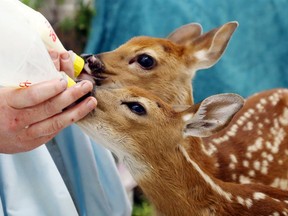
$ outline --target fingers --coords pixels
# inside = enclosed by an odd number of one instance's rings
[[[53,50],[49,50],[49,53],[52,60],[54,64],[56,69],[59,71],[63,71],[69,76],[72,78],[74,77],[74,69],[72,60],[69,52],[60,53],[60,56],[58,52]]]
[[[70,56],[69,52],[64,52],[66,53],[61,53],[60,56],[60,70],[65,72],[66,74],[72,78],[74,77],[74,69],[72,60]]]
[[[73,123],[79,120],[85,116],[91,111],[96,108],[97,102],[94,97],[87,98],[79,104],[55,116],[32,125],[26,129],[22,130],[17,136],[16,142],[17,144],[17,148],[14,146],[6,146],[5,150],[1,151],[4,153],[15,153],[28,151],[33,149],[45,143],[53,138],[58,133],[63,129]]]
[[[32,124],[38,122],[62,112],[62,110],[70,105],[83,96],[92,91],[93,87],[92,83],[88,81],[81,81],[74,86],[68,89],[62,93],[51,99],[43,103],[33,107],[25,111],[22,116],[20,120],[25,124],[24,126]]]
[[[64,79],[54,79],[54,80],[38,83],[27,88],[18,89],[14,89],[7,94],[6,99],[8,105],[13,108],[18,109],[34,106],[43,102],[57,95],[65,90],[67,86],[67,81]]]
[[[59,56],[58,52],[53,50],[50,50],[48,51],[51,58],[54,64],[56,69],[59,71],[60,69],[60,65]]]
[[[57,133],[64,128],[75,122],[79,120],[85,116],[94,109],[96,108],[97,102],[95,98],[93,97],[88,97],[83,101],[75,106],[59,114],[47,119],[32,125],[28,128],[27,128],[25,132],[25,136],[30,137],[34,139],[46,136]]]

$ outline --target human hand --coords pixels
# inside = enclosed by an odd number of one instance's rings
[[[92,90],[93,86],[89,81],[83,81],[70,88],[66,89],[67,84],[65,80],[54,80],[33,85],[28,88],[19,89],[11,88],[0,88],[0,140],[0,153],[17,153],[31,150],[48,141],[52,138],[62,129],[87,115],[91,110],[95,109],[97,102],[95,98],[89,97],[84,100],[80,103],[72,107],[70,105],[83,96]],[[73,64],[68,52],[64,53],[59,53],[55,51],[48,51],[57,70],[66,72],[72,78],[74,74]],[[69,109],[62,111],[69,105]]]
[[[58,71],[62,71],[66,73],[69,77],[74,78],[74,69],[72,60],[69,52],[58,53],[57,51],[53,50],[49,50],[49,53],[52,60],[55,66]]]
[[[0,88],[0,153],[17,153],[31,150],[48,141],[56,135],[60,130],[82,118],[95,108],[97,102],[95,98],[89,97],[84,100],[80,103],[64,111],[62,110],[92,90],[93,87],[91,82],[87,81],[82,81],[74,86],[66,89],[67,83],[64,79],[54,79],[56,80],[47,81],[33,85],[27,88]]]

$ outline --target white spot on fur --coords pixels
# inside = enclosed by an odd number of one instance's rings
[[[272,162],[274,158],[272,154],[271,154],[267,155],[267,157],[268,161]]]
[[[247,207],[249,209],[253,204],[253,203],[252,199],[249,198],[245,199],[239,196],[237,196],[236,199],[238,203],[242,205]]]
[[[247,151],[251,153],[256,152],[259,150],[261,150],[263,147],[263,139],[262,137],[258,137],[252,145],[248,146]]]
[[[242,205],[244,205],[244,199],[242,197],[238,196],[236,198],[238,203]]]
[[[264,123],[269,124],[272,122],[267,118],[265,118],[264,121]]]
[[[272,147],[272,145],[270,141],[266,141],[266,143],[265,144],[267,149],[271,149]]]
[[[216,138],[215,138],[211,141],[214,142],[216,144],[220,144],[224,142],[229,140],[229,136],[228,135],[224,135],[224,136]]]
[[[243,166],[245,167],[249,167],[249,161],[245,160],[243,162]]]
[[[234,163],[230,163],[229,166],[230,169],[234,170],[236,167]]]
[[[267,100],[263,98],[261,100],[260,98],[260,103],[264,105],[267,104]]]
[[[286,107],[285,107],[282,114],[279,118],[279,122],[284,126],[287,126],[288,124],[288,108]]]
[[[241,119],[239,119],[235,122],[240,126],[242,126],[244,123],[245,122]]]
[[[249,176],[251,177],[255,177],[255,171],[254,170],[250,170],[248,173]]]
[[[261,103],[257,103],[259,104],[256,104],[256,108],[258,111],[258,112],[262,113],[264,111],[264,107]]]
[[[215,145],[210,144],[209,146],[208,153],[209,154],[211,155],[217,152],[217,147],[216,149]]]
[[[268,164],[269,164],[267,160],[263,160],[262,162],[262,166],[266,166],[267,168]]]
[[[243,121],[244,122],[248,119],[243,115],[239,118],[239,119]]]
[[[251,183],[251,182],[250,178],[242,175],[240,175],[239,178],[239,182],[242,184],[247,184]]]
[[[283,190],[287,190],[288,188],[288,181],[287,179],[275,178],[272,184],[270,185],[273,187],[279,188]]]
[[[245,112],[244,115],[246,118],[250,118],[251,117],[251,113],[249,112]]]
[[[281,145],[286,135],[286,134],[285,130],[282,127],[281,128],[277,119],[274,119],[273,123],[273,127],[270,128],[270,132],[272,137],[274,138],[273,143],[269,143],[269,145],[267,145],[268,143],[266,142],[266,147],[271,150],[271,153],[276,154],[279,152],[280,145]]]
[[[236,163],[238,163],[238,161],[235,155],[234,154],[230,154],[230,158],[231,162]]]
[[[252,158],[252,153],[251,152],[247,152],[246,155],[247,158],[250,159]]]
[[[261,154],[261,155],[263,158],[267,158],[267,152],[265,151],[264,150]]]
[[[268,97],[268,99],[271,103],[274,107],[279,101],[280,99],[280,97],[278,93],[274,93],[274,94]]]
[[[247,122],[247,124],[243,127],[243,131],[251,131],[253,128],[253,123],[254,122],[251,121]]]
[[[255,192],[253,195],[253,199],[256,200],[261,200],[266,198],[266,194],[259,192]]]
[[[253,203],[252,199],[248,198],[246,199],[245,200],[245,204],[248,209],[253,205]]]
[[[198,165],[198,164],[193,161],[189,156],[187,152],[183,146],[179,145],[179,148],[182,153],[187,161],[188,163],[192,164],[192,165],[197,172],[201,175],[204,180],[212,189],[213,190],[221,196],[225,198],[226,199],[231,202],[232,194],[229,193],[225,191],[210,178],[210,176],[203,172],[201,168]]]
[[[230,131],[227,132],[227,135],[231,137],[235,136],[236,134],[236,133],[230,130]]]
[[[260,165],[261,165],[259,161],[254,161],[253,166],[255,170],[260,170]]]
[[[263,167],[261,168],[261,172],[263,175],[267,175],[268,173],[268,168],[267,167]]]

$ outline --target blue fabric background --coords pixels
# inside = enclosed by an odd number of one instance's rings
[[[288,4],[287,0],[212,0],[147,0],[143,1],[137,0],[130,1],[124,0],[96,0],[96,5],[97,14],[94,18],[92,26],[92,31],[86,49],[86,53],[97,53],[114,49],[132,37],[140,35],[145,35],[159,37],[165,37],[176,28],[191,22],[198,22],[202,25],[205,32],[211,29],[219,26],[229,21],[238,21],[240,25],[233,37],[226,52],[220,61],[213,67],[207,70],[198,72],[193,82],[195,100],[198,101],[212,94],[227,92],[235,92],[245,97],[262,90],[278,87],[288,87],[288,71],[286,64],[288,57],[288,21],[287,16]]]

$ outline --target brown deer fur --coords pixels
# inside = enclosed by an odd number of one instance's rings
[[[98,88],[117,88],[125,86],[138,86],[151,92],[166,102],[172,105],[189,105],[193,104],[191,80],[197,70],[209,67],[216,63],[220,58],[237,26],[236,22],[230,22],[218,28],[203,34],[200,24],[189,24],[176,30],[166,39],[146,37],[137,37],[132,39],[113,51],[86,58],[89,63],[86,67],[87,71],[96,81]],[[285,118],[287,118],[287,90],[271,90],[248,98],[243,109],[238,112],[231,124],[220,132],[203,140],[203,150],[208,156],[213,157],[213,164],[209,169],[216,177],[226,181],[241,183],[261,183],[288,190],[288,154],[287,137],[286,133],[287,129]],[[153,58],[155,63],[151,68],[145,69],[137,62],[142,54],[147,54]],[[275,146],[273,152],[269,145],[276,145],[275,143],[280,142],[278,152]],[[285,132],[277,132],[278,129]],[[93,68],[92,72],[89,68]]]
[[[286,190],[288,189],[288,139],[287,135],[288,129],[288,89],[272,89],[252,96],[246,100],[245,105],[241,111],[237,113],[229,125],[227,129],[215,134],[208,138],[204,138],[205,144],[205,152],[210,156],[218,159],[214,166],[218,177],[225,181],[231,181],[243,183],[247,183],[260,182],[268,185]],[[226,153],[225,157],[222,152]]]
[[[146,195],[154,205],[159,215],[172,216],[201,215],[264,215],[288,215],[288,194],[284,191],[263,185],[228,183],[215,177],[210,169],[215,162],[215,158],[209,156],[203,151],[201,138],[189,135],[197,134],[205,136],[220,130],[230,121],[232,116],[241,108],[243,102],[238,96],[228,95],[213,96],[206,99],[195,109],[191,108],[181,112],[176,112],[168,105],[150,93],[139,88],[132,87],[123,89],[100,89],[95,92],[98,99],[98,108],[78,123],[84,131],[98,142],[114,152],[127,167]],[[126,104],[131,103],[143,107],[147,111],[141,115]]]

